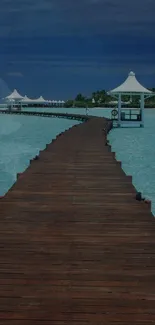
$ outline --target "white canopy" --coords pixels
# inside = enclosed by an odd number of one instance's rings
[[[14,89],[14,90],[9,96],[5,97],[6,99],[10,100],[14,99],[12,100],[18,100],[23,99],[23,96],[20,95],[16,89]]]
[[[43,101],[45,102],[46,100],[42,97],[44,96],[40,96],[38,99],[38,100]]]
[[[29,98],[25,95],[23,99],[22,98],[22,102],[33,102],[33,100]]]
[[[34,104],[35,102],[38,103],[45,103],[46,101],[41,95],[39,98],[35,99],[33,99]]]
[[[128,76],[124,83],[119,86],[116,88],[110,91],[109,90],[109,94],[130,93],[134,93],[138,94],[142,93],[148,95],[146,94],[151,94],[152,92],[141,85],[138,81],[135,76],[135,73],[131,71]]]

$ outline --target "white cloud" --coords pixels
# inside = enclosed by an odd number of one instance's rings
[[[7,74],[8,76],[17,77],[23,77],[23,74],[20,72],[8,72]]]

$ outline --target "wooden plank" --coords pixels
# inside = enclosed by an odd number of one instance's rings
[[[106,144],[106,135],[110,127],[111,122],[103,118],[89,118],[86,122],[70,129],[59,136],[40,153],[39,159],[31,162],[29,168],[23,173],[18,175],[18,181],[0,201],[0,324],[9,325],[40,325],[44,324],[65,325],[136,324],[149,324],[155,322],[155,224],[150,205],[135,201],[136,190],[132,184],[132,177],[125,175],[121,168],[121,163],[115,160],[115,155]]]

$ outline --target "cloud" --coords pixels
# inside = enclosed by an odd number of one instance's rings
[[[23,74],[20,72],[8,72],[7,75],[13,77],[23,77]]]
[[[48,55],[36,56],[36,55],[18,59],[10,61],[11,66],[12,65],[18,65],[23,64],[34,65],[39,66],[37,65],[52,66],[82,66],[95,66],[93,65],[103,66],[107,65],[107,63],[111,65],[120,64],[130,64],[128,63],[141,64],[139,63],[145,64],[148,62],[153,63],[154,61],[154,57],[152,54],[144,56],[140,56],[139,54],[135,54],[123,55],[122,56],[118,55],[113,56],[112,52],[110,55],[94,56],[80,56],[72,56],[68,55],[67,57],[62,55],[63,56],[56,56]]]
[[[33,78],[33,88],[42,86],[42,77],[44,76],[50,86],[53,81],[53,76],[59,90],[60,90],[59,84],[61,80],[68,82],[68,90],[73,89],[72,84],[72,80],[87,88],[87,84],[92,84],[92,87],[103,83],[105,87],[109,79],[109,87],[111,87],[111,80],[121,81],[119,77],[125,78],[129,70],[134,70],[139,75],[153,78],[155,71],[155,60],[154,55],[155,45],[155,21],[154,17],[155,7],[155,0],[80,0],[76,1],[72,0],[21,0],[1,0],[0,38],[1,44],[0,60],[1,76],[8,78],[9,82],[14,86],[14,78],[16,84],[20,85],[28,80],[28,88]],[[24,76],[21,83],[20,77]],[[38,75],[40,78],[38,82]]]
[[[30,37],[68,35],[79,35],[83,36],[101,34],[99,35],[108,36],[120,33],[138,35],[142,32],[149,36],[151,35],[155,24],[154,14],[155,10],[155,0],[132,0],[128,1],[120,0],[80,0],[76,1],[70,0],[23,0],[21,5],[21,0],[1,0],[1,19],[0,26],[3,26],[3,30],[0,34],[1,38],[3,33],[10,38],[16,38],[17,36]]]
[[[151,55],[143,56],[133,54],[131,55],[121,56],[117,55],[113,56],[113,52],[111,55],[105,55],[101,57],[94,56],[94,57],[85,56],[81,57],[75,56],[77,57],[71,56],[66,57],[60,56],[61,57],[51,56],[36,56],[23,59],[23,58],[13,61],[10,63],[18,69],[23,69],[24,75],[31,75],[33,70],[33,75],[47,75],[49,76],[58,75],[60,79],[63,74],[68,77],[73,75],[82,76],[91,76],[93,80],[93,76],[103,77],[108,76],[118,75],[122,75],[126,76],[130,70],[134,70],[138,74],[152,75],[155,74],[155,64],[154,59]]]

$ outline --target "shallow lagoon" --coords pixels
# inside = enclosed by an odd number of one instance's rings
[[[56,136],[58,134],[74,125],[79,123],[78,121],[74,121],[65,119],[53,118],[54,119],[49,118],[37,117],[9,115],[0,115],[0,196],[4,195],[14,183],[17,177],[17,173],[22,172],[27,168],[31,159],[42,150],[45,148],[46,144],[51,142]]]

